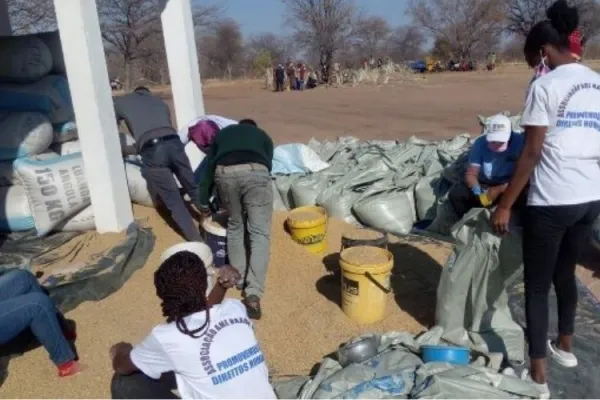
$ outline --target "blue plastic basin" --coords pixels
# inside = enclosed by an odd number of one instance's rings
[[[425,363],[434,362],[445,362],[457,365],[468,365],[470,360],[470,352],[468,348],[460,347],[455,347],[439,345],[425,345],[421,346],[422,358]]]

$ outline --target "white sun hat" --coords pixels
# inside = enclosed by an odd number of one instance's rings
[[[505,143],[509,141],[511,136],[512,130],[512,124],[510,118],[504,115],[499,114],[489,118],[486,122],[484,129],[484,133],[488,142],[500,142]]]

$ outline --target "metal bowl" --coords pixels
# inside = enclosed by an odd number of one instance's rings
[[[379,336],[368,336],[347,344],[338,350],[338,361],[343,368],[351,364],[359,364],[367,360],[372,358],[378,354],[379,350],[380,339]]]

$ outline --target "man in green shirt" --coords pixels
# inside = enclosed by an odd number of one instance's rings
[[[245,119],[234,125],[228,126],[217,133],[207,155],[207,165],[205,174],[199,186],[198,207],[204,216],[210,215],[209,200],[212,187],[216,185],[219,197],[229,215],[227,230],[227,244],[230,264],[237,269],[245,281],[240,283],[244,293],[244,302],[250,318],[260,319],[261,313],[260,300],[264,292],[264,284],[269,260],[271,221],[273,205],[272,183],[270,176],[273,154],[273,142],[266,132],[259,128],[253,120]],[[245,232],[249,235],[249,263],[246,259]]]

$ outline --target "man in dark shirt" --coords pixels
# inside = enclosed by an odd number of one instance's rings
[[[118,120],[124,120],[136,142],[136,149],[126,149],[126,153],[139,152],[142,159],[142,174],[147,183],[149,192],[154,199],[160,198],[170,212],[172,217],[188,241],[202,241],[191,215],[183,200],[174,176],[175,175],[192,200],[196,205],[197,187],[189,160],[185,152],[184,147],[176,131],[172,126],[169,109],[166,103],[158,97],[153,95],[147,88],[140,87],[130,94],[114,98],[115,112]]]
[[[246,277],[245,282],[240,282],[244,292],[244,302],[250,318],[260,319],[261,315],[260,299],[264,292],[264,284],[269,260],[271,221],[273,205],[273,194],[270,173],[272,167],[273,143],[270,137],[251,120],[241,120],[238,125],[231,125],[221,130],[216,136],[208,154],[206,172],[199,188],[198,207],[204,216],[210,214],[209,203],[211,189],[215,183],[219,197],[229,214],[227,230],[227,244],[230,264],[237,269],[242,277]],[[249,263],[246,262],[245,234],[246,230],[249,237],[250,250]]]

